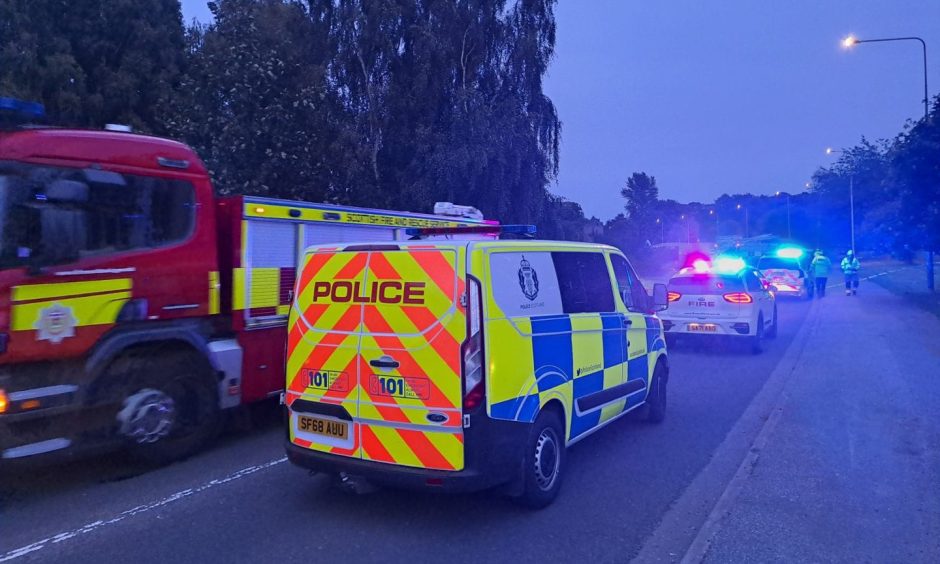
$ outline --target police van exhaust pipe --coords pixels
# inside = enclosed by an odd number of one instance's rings
[[[341,471],[338,475],[338,481],[340,488],[349,493],[353,493],[359,495],[374,493],[379,489],[376,486],[362,477],[349,474]]]

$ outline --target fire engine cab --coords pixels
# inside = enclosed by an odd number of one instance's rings
[[[140,459],[163,463],[192,453],[217,430],[221,410],[279,395],[284,386],[287,322],[298,263],[307,246],[338,242],[381,242],[407,238],[406,229],[489,225],[474,208],[439,204],[436,214],[407,213],[241,196],[215,198],[206,167],[189,147],[175,141],[123,132],[5,126],[0,124],[0,463],[42,455],[75,453],[83,447],[128,446]],[[0,113],[42,114],[39,106],[0,98]],[[413,288],[365,288],[407,301]]]

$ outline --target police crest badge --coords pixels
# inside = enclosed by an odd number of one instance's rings
[[[539,283],[536,271],[526,259],[523,255],[518,272],[519,284],[523,293],[530,301],[535,300],[538,295],[539,289]]]

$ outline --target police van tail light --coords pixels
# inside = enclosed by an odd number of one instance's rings
[[[667,294],[667,298],[669,302],[673,302],[677,301],[681,298],[681,294],[678,292],[673,291],[669,291]]]
[[[727,293],[723,295],[724,300],[730,303],[739,304],[748,304],[753,302],[753,299],[751,295],[745,292],[734,292],[732,293]]]
[[[484,359],[484,351],[482,317],[482,295],[480,283],[477,279],[468,276],[467,293],[468,297],[466,310],[467,324],[467,337],[461,347],[462,359],[462,371],[464,387],[463,406],[465,410],[469,411],[482,404],[485,396],[485,388],[483,363]]]

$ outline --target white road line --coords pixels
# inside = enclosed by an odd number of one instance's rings
[[[6,562],[43,549],[51,545],[93,532],[103,527],[115,524],[130,517],[169,505],[173,503],[218,486],[223,485],[285,462],[288,458],[284,457],[263,464],[244,468],[233,473],[224,478],[212,480],[200,486],[180,491],[157,501],[135,507],[122,512],[107,520],[99,520],[70,531],[60,533],[0,555],[0,562]]]

